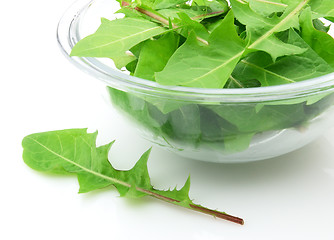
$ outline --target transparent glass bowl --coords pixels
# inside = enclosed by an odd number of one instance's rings
[[[154,82],[130,76],[116,69],[109,59],[69,57],[72,47],[83,37],[94,32],[99,25],[101,16],[112,20],[117,6],[116,1],[106,0],[78,0],[65,13],[59,23],[57,35],[60,46],[65,55],[77,66],[82,70],[105,82],[113,105],[117,108],[140,129],[145,138],[162,147],[188,158],[214,162],[230,162],[234,163],[266,159],[278,156],[300,148],[314,140],[331,127],[334,119],[334,73],[301,82],[278,86],[241,89],[204,89],[196,88],[163,86]]]

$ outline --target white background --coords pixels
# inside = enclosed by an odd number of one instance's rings
[[[244,218],[245,225],[241,226],[184,209],[148,197],[138,200],[131,200],[120,198],[115,190],[110,188],[86,194],[77,194],[78,186],[76,178],[42,174],[30,169],[23,163],[21,141],[24,136],[31,133],[68,128],[88,127],[93,130],[99,130],[98,144],[102,144],[117,139],[111,151],[110,160],[116,168],[125,169],[132,167],[142,153],[152,145],[140,138],[137,134],[109,104],[104,95],[104,85],[77,69],[67,61],[58,48],[55,34],[57,22],[72,0],[59,0],[55,1],[37,0],[2,1],[0,18],[1,34],[0,42],[1,68],[0,121],[1,125],[0,146],[1,151],[0,184],[0,239],[118,239],[321,239],[334,239],[334,130],[330,129],[317,141],[293,153],[273,159],[259,162],[232,165],[205,163],[181,158],[154,146],[149,162],[149,170],[153,185],[157,188],[181,187],[190,173],[192,181],[190,196],[197,203]]]

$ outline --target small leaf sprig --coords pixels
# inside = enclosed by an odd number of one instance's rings
[[[179,190],[157,190],[151,185],[150,178],[148,173],[147,164],[151,149],[145,152],[132,169],[125,171],[118,170],[113,167],[108,160],[108,154],[113,142],[96,148],[96,142],[97,132],[93,133],[87,133],[87,129],[69,129],[63,130],[32,134],[24,138],[22,142],[24,162],[30,167],[38,171],[50,173],[67,174],[69,173],[77,175],[80,188],[79,193],[83,193],[113,185],[118,191],[122,197],[139,198],[137,197],[149,196],[183,207],[219,218],[243,225],[244,223],[243,219],[215,210],[209,209],[194,203],[189,197],[190,181],[189,177],[184,186]]]

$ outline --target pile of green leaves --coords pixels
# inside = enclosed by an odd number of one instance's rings
[[[121,8],[117,13],[123,13],[125,17],[111,21],[103,18],[100,26],[96,32],[78,42],[72,50],[71,56],[111,58],[119,69],[128,71],[131,75],[166,85],[205,88],[241,88],[271,86],[297,82],[334,72],[334,39],[327,33],[329,28],[320,20],[324,18],[332,22],[334,18],[334,0],[229,0],[230,5],[224,0],[143,0],[119,1]],[[161,99],[157,97],[141,96],[120,91],[116,89],[109,89],[112,101],[134,119],[156,136],[163,140],[165,146],[190,146],[197,149],[202,147],[225,152],[241,151],[247,148],[253,136],[261,132],[293,128],[305,127],[309,121],[323,112],[334,102],[331,95],[291,100],[286,102],[246,103],[191,103],[179,101],[175,99]]]
[[[71,56],[94,57],[105,57],[113,59],[119,69],[125,67],[132,75],[167,85],[207,88],[219,88],[269,86],[296,82],[333,72],[334,62],[334,39],[327,33],[328,29],[318,17],[325,17],[332,21],[334,17],[334,0],[272,0],[268,1],[252,0],[230,0],[230,7],[225,0],[194,0],[190,3],[186,0],[136,0],[128,2],[119,0],[121,7],[118,13],[124,13],[125,17],[111,21],[103,19],[100,27],[95,33],[81,40],[72,50]]]

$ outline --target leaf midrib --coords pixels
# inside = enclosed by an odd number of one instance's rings
[[[216,67],[212,69],[208,72],[188,82],[188,84],[194,82],[198,81],[198,80],[207,76],[221,68],[225,66],[237,58],[241,57],[244,52],[247,49],[244,49],[244,50],[240,52],[233,57],[223,63],[224,64],[219,65]]]
[[[285,7],[289,6],[287,4],[274,2],[269,1],[265,0],[253,0],[255,1],[264,3],[269,4],[280,6]],[[249,3],[249,2],[242,0],[235,0],[237,1],[241,3],[241,4],[245,4]]]
[[[212,69],[208,72],[186,83],[188,84],[199,80],[200,79],[205,77],[225,66],[237,58],[241,57],[246,50],[254,47],[261,42],[267,38],[288,21],[306,5],[309,1],[310,0],[303,0],[299,5],[275,26],[269,30],[263,35],[250,45],[247,47],[242,51],[235,55],[231,58],[220,65]]]
[[[128,39],[137,37],[137,36],[147,32],[152,31],[159,28],[163,28],[159,26],[155,26],[157,27],[150,28],[140,32],[133,34],[117,40],[109,42],[105,44],[100,45],[92,47],[93,48],[86,48],[85,51],[81,51],[84,52],[85,52],[108,46],[116,43],[121,42]]]
[[[84,171],[109,181],[115,184],[118,184],[126,187],[131,188],[132,185],[125,182],[102,174],[85,167],[65,157],[49,148],[35,139],[30,137],[27,137],[27,139],[31,139],[33,141],[38,144],[46,150],[65,161],[76,166]],[[176,203],[180,202],[179,200],[168,197],[140,187],[135,186],[135,189],[140,192],[142,192],[159,199],[167,201],[175,204]]]
[[[108,176],[102,174],[98,172],[94,171],[79,164],[54,151],[46,146],[35,139],[30,137],[27,138],[30,139],[41,146],[42,147],[47,151],[67,162],[76,166],[84,171],[94,175],[96,176],[107,180],[130,188],[131,186],[131,185],[122,181],[117,180],[119,179],[112,178]]]
[[[250,49],[254,47],[265,39],[267,38],[288,21],[304,7],[310,0],[304,0],[292,11],[283,19],[276,25],[255,41],[250,45],[249,46]]]
[[[274,2],[269,1],[265,0],[253,0],[255,1],[264,3],[269,4],[280,6],[285,7],[289,6],[287,4]]]
[[[295,81],[291,79],[284,76],[278,74],[269,70],[252,63],[249,62],[245,60],[241,60],[242,63],[243,61],[243,63],[255,68],[259,69],[265,72],[267,72],[267,73],[282,79],[291,83],[294,83]]]

